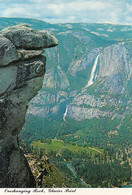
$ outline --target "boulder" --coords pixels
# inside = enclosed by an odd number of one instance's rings
[[[58,45],[58,41],[53,35],[53,34],[47,31],[39,31],[34,29],[28,28],[30,27],[24,24],[20,24],[22,25],[18,25],[11,27],[9,27],[1,31],[1,34],[10,40],[17,48],[30,49],[35,49],[46,48],[53,47]]]

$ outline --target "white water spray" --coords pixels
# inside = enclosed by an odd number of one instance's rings
[[[92,69],[90,78],[86,86],[84,87],[87,88],[93,84],[94,75],[96,70],[97,64],[98,64],[99,54],[96,58]]]
[[[66,123],[67,122],[65,118],[67,114],[68,110],[68,106],[66,106],[66,109],[64,114],[63,115],[63,119]]]

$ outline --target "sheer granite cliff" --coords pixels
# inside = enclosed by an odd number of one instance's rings
[[[58,45],[58,40],[50,33],[46,31],[40,31],[32,29],[26,24],[22,24],[11,27],[5,29],[0,32],[0,187],[35,187],[35,181],[27,161],[19,147],[19,134],[22,128],[25,121],[25,115],[28,107],[28,103],[37,93],[41,89],[43,82],[43,77],[45,73],[46,60],[46,56],[40,55],[44,52],[43,48],[47,48],[52,47]]]

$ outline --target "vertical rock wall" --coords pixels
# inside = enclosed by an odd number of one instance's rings
[[[0,32],[0,187],[35,187],[35,181],[28,164],[22,152],[19,147],[19,140],[18,136],[20,132],[25,121],[25,115],[28,107],[28,103],[37,93],[41,89],[43,81],[43,77],[45,73],[46,60],[46,56],[40,55],[44,52],[43,48],[47,48],[52,47],[58,45],[58,41],[53,35],[48,32],[40,31],[29,28],[30,26],[23,24],[10,27],[5,29]]]

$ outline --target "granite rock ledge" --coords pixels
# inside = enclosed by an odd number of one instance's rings
[[[27,161],[19,147],[19,134],[25,121],[25,115],[28,107],[28,103],[37,93],[41,88],[43,83],[43,79],[46,69],[46,57],[42,54],[45,48],[53,47],[58,45],[58,40],[54,36],[54,35],[46,31],[42,31],[31,29],[28,25],[24,24],[14,26],[5,29],[0,32],[0,187],[4,188],[7,187],[35,187],[35,181]]]

